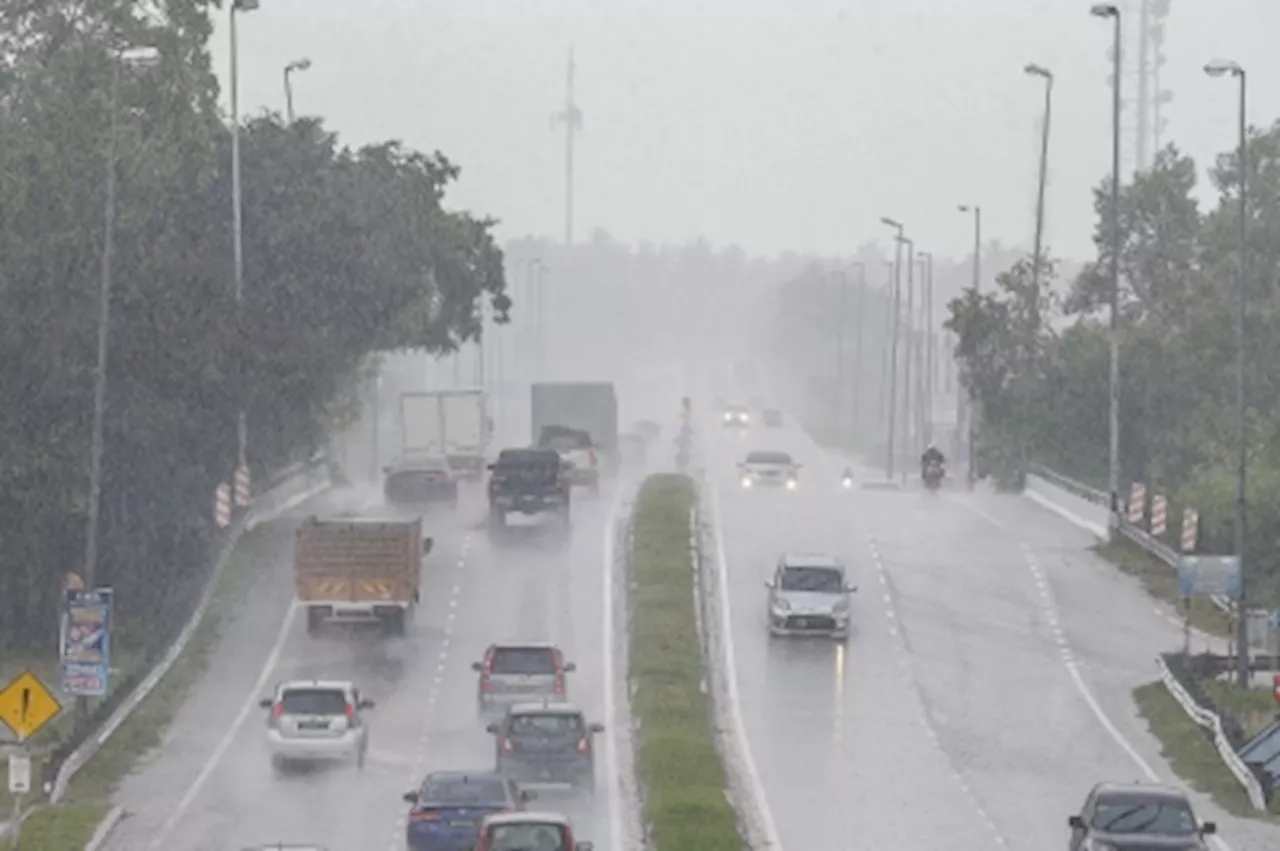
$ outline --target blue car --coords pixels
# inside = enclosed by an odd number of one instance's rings
[[[533,791],[520,789],[514,782],[491,771],[445,771],[428,774],[419,789],[405,794],[403,799],[412,805],[406,832],[406,841],[410,851],[469,851],[476,843],[480,824],[484,817],[493,813],[523,810],[525,803],[535,797]]]

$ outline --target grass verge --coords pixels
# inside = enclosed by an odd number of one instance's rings
[[[212,599],[199,626],[165,677],[75,776],[62,803],[43,807],[24,822],[21,837],[23,851],[81,851],[110,806],[110,798],[120,781],[129,774],[141,759],[160,744],[169,724],[185,699],[186,693],[202,676],[210,654],[215,647],[232,598],[243,581],[250,575],[255,560],[252,555],[263,536],[269,533],[269,523],[244,534],[233,551],[214,588]],[[6,839],[0,841],[0,851],[11,851]]]
[[[639,490],[633,516],[633,554],[631,586],[630,674],[636,687],[631,706],[640,727],[636,764],[644,797],[644,815],[651,832],[651,846],[658,851],[740,851],[744,847],[736,814],[726,798],[726,774],[713,736],[711,703],[703,687],[705,676],[697,626],[690,547],[690,513],[696,502],[695,486],[687,476],[660,473],[646,479]]]
[[[1186,602],[1180,595],[1176,571],[1164,563],[1126,540],[1116,542],[1100,543],[1094,547],[1095,552],[1125,573],[1138,579],[1150,595],[1175,607],[1179,616],[1185,618],[1189,612],[1191,625],[1202,632],[1221,637],[1230,637],[1233,627],[1233,620],[1220,610],[1207,598],[1192,598],[1189,609]]]
[[[1270,726],[1277,717],[1277,706],[1270,688],[1259,688],[1241,689],[1233,683],[1217,680],[1210,680],[1200,683],[1207,695],[1220,709],[1236,718],[1240,723],[1247,737],[1251,738]]]
[[[1151,732],[1161,742],[1161,752],[1176,774],[1196,790],[1210,795],[1219,806],[1237,816],[1259,819],[1280,825],[1280,795],[1273,799],[1269,813],[1262,814],[1253,809],[1244,790],[1223,762],[1206,731],[1193,721],[1170,694],[1162,681],[1137,687],[1133,693],[1135,702]]]

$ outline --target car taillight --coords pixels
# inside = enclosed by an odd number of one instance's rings
[[[578,753],[583,754],[587,753],[590,749],[589,738],[584,736],[579,741],[577,748]]]
[[[480,678],[480,690],[484,693],[491,693],[493,689],[491,678],[487,671],[482,671]]]
[[[282,702],[278,701],[273,704],[273,715],[276,719],[282,717],[283,713],[283,706]]]
[[[355,705],[349,702],[345,704],[345,715],[349,721],[353,721],[355,717]]]
[[[589,462],[592,467],[597,466],[597,456],[595,450],[589,450]]]
[[[565,675],[563,669],[558,669],[555,676],[554,691],[558,694],[563,694],[565,690]]]
[[[441,816],[437,811],[431,810],[416,809],[411,812],[410,817],[410,822],[418,822],[435,821],[440,820]]]
[[[504,737],[502,745],[503,752],[509,754],[515,752],[511,741],[509,738]]]
[[[566,476],[562,473],[557,475],[557,487],[562,488],[566,486]]]

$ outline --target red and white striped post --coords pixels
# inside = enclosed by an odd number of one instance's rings
[[[240,465],[236,468],[235,475],[235,502],[237,506],[244,507],[248,506],[251,500],[250,473],[247,465]]]
[[[1153,497],[1152,504],[1152,511],[1150,532],[1153,537],[1162,537],[1165,533],[1167,529],[1167,501],[1165,496],[1157,494]]]
[[[1140,525],[1145,517],[1146,509],[1146,492],[1145,485],[1135,481],[1131,486],[1131,491],[1127,509],[1127,518],[1129,523],[1133,525]]]
[[[1181,547],[1184,552],[1194,552],[1198,542],[1198,512],[1191,508],[1186,508],[1183,515],[1181,531]]]
[[[229,526],[231,521],[232,501],[231,486],[223,482],[215,488],[214,518],[217,525],[222,528]]]

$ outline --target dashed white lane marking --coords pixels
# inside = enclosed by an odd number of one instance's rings
[[[887,589],[883,595],[884,613],[888,622],[888,629],[900,654],[899,665],[915,699],[919,720],[926,736],[950,764],[950,758],[943,750],[938,733],[929,717],[923,701],[916,687],[906,646],[901,638],[898,625],[900,617],[892,596],[888,591],[889,576],[875,539],[867,538],[867,544],[881,584]],[[969,800],[975,812],[987,827],[998,846],[1009,847],[1007,841],[959,769],[952,765],[952,775],[959,788]]]
[[[411,757],[400,757],[400,764],[409,766],[406,781],[406,788],[416,788],[424,775],[428,754],[432,741],[432,724],[447,662],[449,657],[457,610],[462,592],[462,583],[460,579],[452,584],[435,671],[425,703],[425,709],[415,751]],[[389,851],[400,851],[404,848],[408,822],[408,810],[404,809],[397,818],[389,842]],[[460,571],[465,569],[473,533],[467,532],[462,541],[459,550],[462,557],[457,560],[456,568]]]

